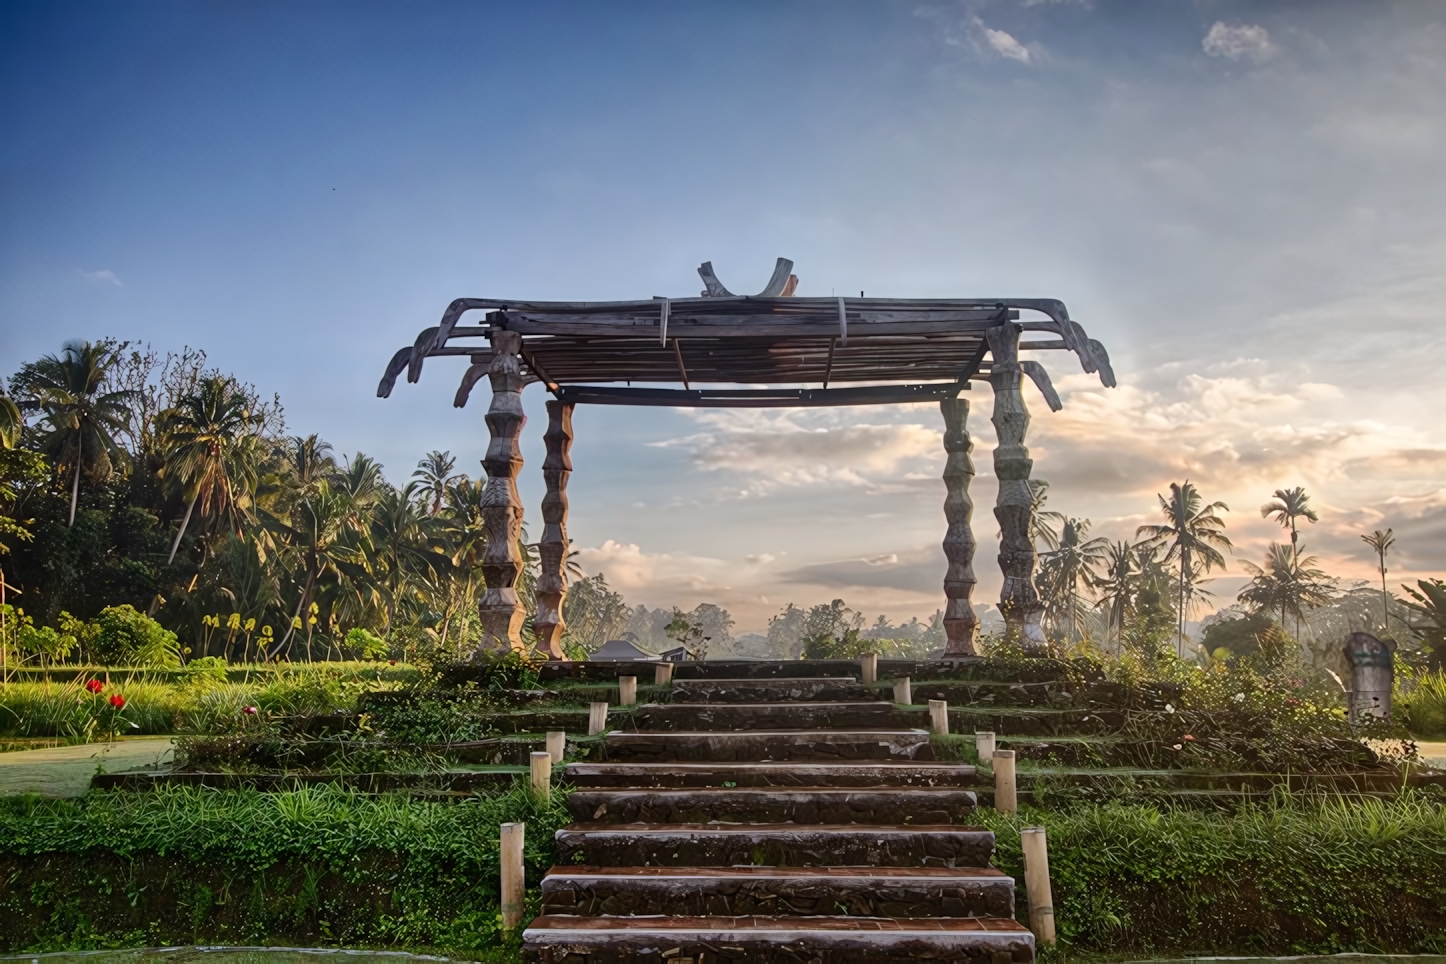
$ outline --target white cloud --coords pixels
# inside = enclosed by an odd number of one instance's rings
[[[840,409],[827,412],[796,410],[695,410],[688,413],[709,430],[653,444],[659,447],[687,449],[695,465],[704,470],[738,472],[749,480],[741,495],[761,494],[781,487],[824,486],[879,492],[898,487],[920,459],[935,461],[943,457],[940,429],[915,423],[890,423],[852,422],[857,410]]]
[[[1002,56],[1026,64],[1031,63],[1031,52],[1010,34],[1004,31],[991,29],[981,24],[984,36],[990,48]]]
[[[81,270],[80,275],[92,283],[109,284],[119,287],[123,286],[121,282],[114,272],[107,269],[96,271],[89,271]]]
[[[1270,58],[1277,50],[1270,40],[1268,32],[1265,28],[1257,25],[1230,26],[1218,20],[1210,29],[1202,41],[1202,47],[1207,56],[1222,57],[1234,61],[1246,59],[1259,64]]]

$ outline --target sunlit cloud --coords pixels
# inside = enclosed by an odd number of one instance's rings
[[[1266,29],[1256,25],[1228,25],[1221,21],[1216,21],[1202,40],[1202,48],[1207,55],[1237,61],[1245,59],[1258,63],[1264,62],[1278,50],[1272,43]]]

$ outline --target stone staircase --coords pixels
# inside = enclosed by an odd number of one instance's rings
[[[900,725],[898,708],[852,676],[675,680],[671,702],[638,706],[628,727],[607,733],[604,761],[568,764],[565,780],[577,787],[568,800],[576,822],[556,833],[557,864],[542,881],[542,913],[524,932],[524,958],[549,964],[785,962],[792,964],[891,964],[915,961],[1027,964],[1034,960],[1034,936],[1014,919],[1014,879],[989,867],[994,834],[967,825],[976,804],[974,767],[935,761],[927,730]],[[801,661],[779,672],[820,670]]]

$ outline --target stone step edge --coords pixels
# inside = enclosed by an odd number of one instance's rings
[[[863,933],[882,937],[905,936],[987,935],[1003,940],[1023,940],[1032,945],[1034,938],[1029,929],[1017,921],[1003,918],[894,918],[829,916],[807,917],[672,917],[668,916],[584,917],[565,915],[544,915],[534,919],[524,932],[524,941],[537,941],[550,931],[575,937],[579,933],[591,932],[601,936],[659,932],[674,937],[693,935],[729,935],[720,939],[743,940],[795,941],[802,935],[838,934],[855,940]]]
[[[624,738],[633,737],[671,739],[690,737],[754,738],[768,736],[828,736],[832,737],[849,736],[863,737],[886,736],[890,737],[907,736],[928,738],[930,734],[928,730],[920,728],[877,728],[856,727],[852,728],[787,728],[730,730],[608,730],[608,738],[620,737]]]
[[[616,867],[592,865],[555,865],[546,872],[542,881],[543,888],[548,889],[548,881],[558,882],[569,879],[664,877],[668,878],[741,879],[745,878],[818,880],[870,878],[889,880],[987,881],[1014,884],[1014,878],[997,868],[897,867],[774,867],[750,865],[733,867],[670,867],[666,866]]]
[[[690,823],[684,824],[575,822],[557,830],[556,835],[601,833],[639,836],[684,833],[767,833],[790,834],[802,833],[870,835],[889,834],[918,834],[923,833],[993,835],[992,831],[980,826],[944,824],[899,825],[762,823],[736,824],[708,824]]]

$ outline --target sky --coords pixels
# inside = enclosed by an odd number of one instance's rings
[[[733,290],[761,290],[777,256],[793,259],[802,296],[866,289],[872,297],[1057,297],[1111,352],[1120,387],[1106,390],[1066,353],[1041,354],[1065,402],[1056,414],[1027,386],[1035,476],[1051,482],[1049,505],[1116,539],[1157,518],[1156,495],[1184,478],[1225,504],[1234,554],[1209,588],[1226,604],[1281,530],[1258,511],[1275,488],[1306,485],[1322,517],[1301,538],[1326,571],[1348,580],[1374,578],[1362,531],[1395,528],[1391,584],[1446,572],[1446,381],[1441,378],[1446,269],[1446,6],[1428,3],[989,0],[553,3],[171,3],[167,1],[0,5],[0,373],[78,338],[123,337],[171,351],[188,345],[284,403],[289,431],[321,434],[342,454],[367,451],[400,483],[428,450],[448,450],[475,477],[486,442],[484,385],[461,411],[450,405],[466,359],[431,359],[420,383],[375,397],[384,363],[459,296],[575,301],[696,296],[705,259]],[[760,631],[782,606],[842,598],[859,611],[926,618],[943,604],[942,419],[934,406],[796,410],[578,409],[569,526],[585,568],[647,606],[723,604],[743,631]],[[972,390],[979,603],[998,599],[988,388]],[[530,529],[539,529],[544,391],[528,389],[522,489]]]

